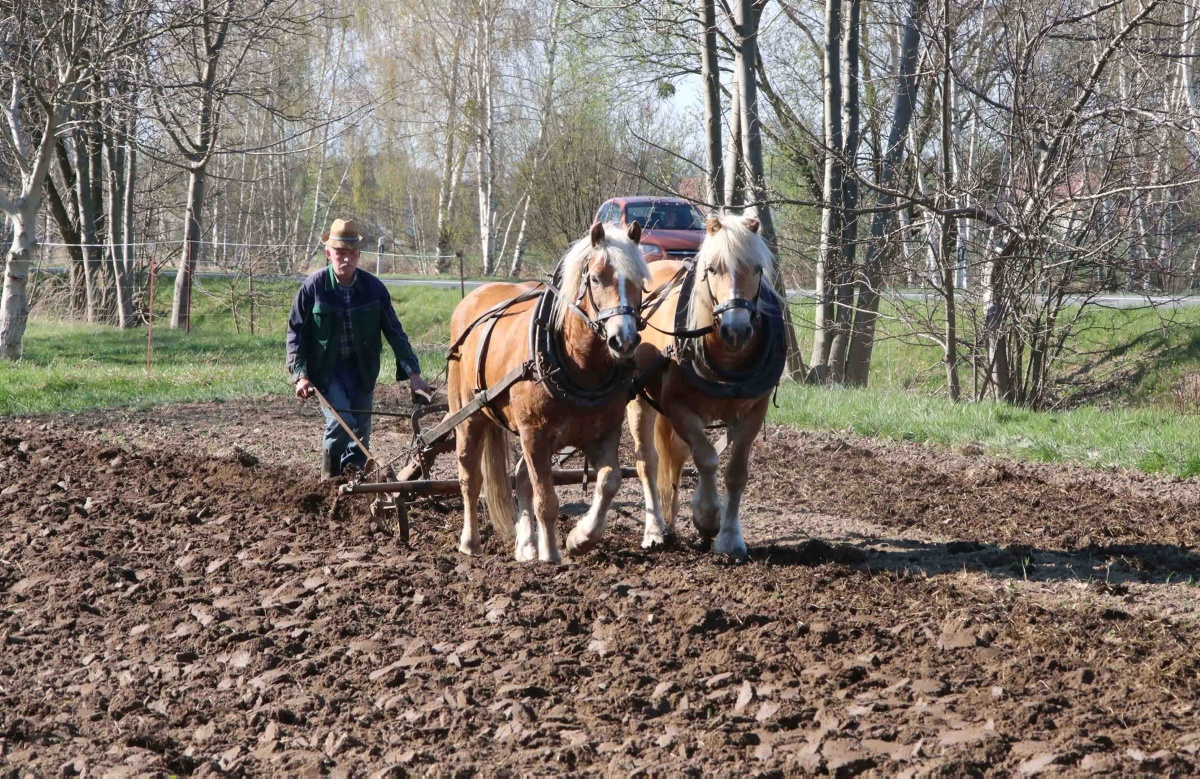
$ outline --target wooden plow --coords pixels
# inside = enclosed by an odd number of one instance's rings
[[[450,414],[447,404],[419,405],[411,416],[414,439],[413,453],[406,464],[397,472],[390,467],[374,470],[374,481],[352,482],[341,486],[339,493],[347,495],[377,495],[370,508],[371,515],[382,522],[390,518],[394,521],[397,534],[401,542],[407,544],[410,536],[408,502],[420,498],[460,495],[460,482],[456,479],[432,479],[432,467],[439,456],[455,450],[455,429],[462,420],[473,414],[480,413],[485,405],[523,376],[515,371],[494,387],[482,392],[470,403],[455,414]],[[577,452],[574,448],[559,453],[551,476],[556,486],[584,484],[597,478],[593,468],[561,468]],[[440,422],[429,430],[422,429],[428,417],[444,415]],[[622,479],[637,477],[636,468],[622,467]],[[372,457],[365,472],[371,473]]]

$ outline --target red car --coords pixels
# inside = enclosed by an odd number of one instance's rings
[[[643,254],[647,261],[667,259],[684,260],[694,256],[705,236],[705,219],[700,210],[686,200],[678,198],[637,196],[614,198],[604,203],[597,212],[596,222],[626,227],[636,220],[643,228],[640,244]]]

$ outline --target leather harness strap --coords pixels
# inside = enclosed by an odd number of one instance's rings
[[[547,292],[535,308],[530,324],[530,355],[535,367],[535,380],[544,386],[557,401],[578,408],[596,408],[612,403],[615,397],[628,390],[635,368],[632,364],[615,363],[607,375],[598,384],[585,386],[573,380],[566,366],[561,335],[553,326],[556,285],[558,278],[557,272],[553,281],[547,284]]]
[[[639,316],[636,308],[623,305],[601,310],[592,318],[578,305],[586,294],[593,309],[598,309],[590,284],[590,279],[586,279],[575,302],[564,296],[558,286],[560,271],[556,269],[553,279],[539,282],[539,286],[493,306],[472,321],[449,348],[447,360],[459,359],[459,350],[473,331],[482,324],[485,328],[477,349],[475,395],[467,404],[436,426],[417,437],[418,446],[424,451],[456,428],[461,422],[480,410],[497,424],[515,434],[512,428],[490,404],[518,382],[532,379],[544,385],[558,401],[579,407],[594,407],[611,402],[620,389],[632,380],[632,367],[614,366],[607,380],[598,387],[583,387],[571,381],[562,362],[560,335],[553,326],[553,305],[557,296],[596,333],[600,333],[605,320],[619,315]],[[498,321],[514,306],[532,300],[538,300],[531,317],[531,357],[517,366],[491,387],[486,387],[485,365],[491,336]]]

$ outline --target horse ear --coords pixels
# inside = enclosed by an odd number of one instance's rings
[[[708,234],[715,234],[721,229],[722,223],[719,217],[715,214],[710,214],[707,219],[706,226]]]
[[[744,220],[744,224],[751,232],[758,233],[760,228],[760,221],[756,218],[748,217]]]
[[[630,224],[627,233],[628,237],[635,243],[640,243],[640,239],[642,231],[641,226],[636,220]]]
[[[590,239],[593,247],[605,240],[606,235],[604,225],[598,222],[592,226],[590,233]]]

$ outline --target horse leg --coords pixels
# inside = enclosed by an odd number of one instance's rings
[[[478,555],[481,551],[478,511],[478,501],[483,483],[483,475],[480,467],[486,426],[493,423],[480,415],[470,417],[458,426],[456,433],[456,447],[459,470],[459,478],[464,508],[464,523],[460,538],[459,551],[468,555]]]
[[[762,426],[768,407],[767,399],[763,399],[746,415],[728,428],[730,455],[724,473],[726,496],[720,520],[720,528],[713,547],[714,553],[728,556],[739,561],[745,560],[749,555],[742,533],[739,516],[740,502],[748,481],[750,456],[754,440]]]
[[[553,482],[552,469],[553,445],[547,440],[543,440],[526,435],[522,428],[521,443],[530,486],[533,511],[536,517],[539,531],[537,541],[538,559],[544,562],[560,562],[561,558],[557,542],[556,523],[560,508]]]
[[[654,442],[656,413],[644,399],[637,398],[627,406],[627,415],[630,429],[634,443],[636,464],[639,478],[643,488],[645,507],[645,523],[642,547],[648,550],[664,546],[667,531],[663,521],[657,486],[658,455]]]
[[[567,539],[567,552],[572,555],[583,554],[594,548],[602,536],[606,526],[608,509],[619,488],[621,479],[618,453],[620,437],[620,427],[607,435],[586,453],[597,464],[597,474],[593,502],[586,516],[573,529]]]
[[[718,534],[720,519],[720,502],[717,477],[718,453],[708,437],[703,419],[688,408],[678,405],[668,411],[674,428],[690,447],[698,475],[698,483],[691,499],[693,525],[702,538],[711,539]]]
[[[686,442],[676,434],[669,419],[660,414],[655,423],[655,448],[659,463],[657,478],[659,505],[669,534],[674,532],[678,509],[681,476],[683,468],[690,455],[690,451]]]
[[[529,474],[529,468],[526,460],[523,456],[518,463],[515,476],[516,482],[516,492],[518,503],[518,517],[516,523],[515,560],[522,562],[535,560],[537,556],[533,515],[533,489]]]

